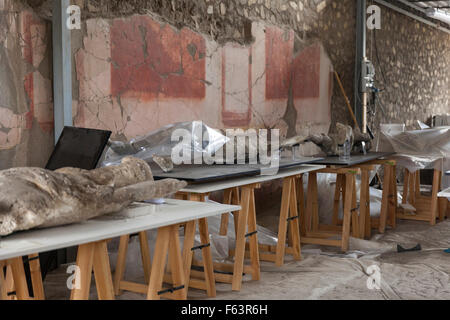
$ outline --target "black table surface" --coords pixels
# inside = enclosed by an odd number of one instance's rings
[[[152,163],[150,165],[155,179],[157,180],[169,178],[184,180],[192,183],[205,182],[215,180],[228,179],[243,176],[253,176],[261,174],[261,169],[268,166],[244,164],[245,165],[232,164],[196,165],[182,165],[174,166],[174,169],[170,172],[164,173],[156,164]],[[294,160],[291,158],[281,158],[279,165],[280,170],[307,164],[316,164],[316,161],[322,160],[324,158],[298,158]]]
[[[327,157],[325,159],[314,162],[314,164],[330,165],[343,166],[352,166],[357,165],[391,156],[395,154],[395,152],[370,152],[365,155],[363,154],[353,155],[347,160],[342,160],[339,156],[335,156]]]

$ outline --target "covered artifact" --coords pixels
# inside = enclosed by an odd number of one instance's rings
[[[360,153],[360,145],[363,141],[365,144],[365,151],[371,150],[371,138],[369,134],[363,133],[358,129],[354,129],[350,126],[337,123],[336,126],[337,132],[329,135],[321,134],[310,135],[306,137],[302,136],[297,136],[287,139],[281,144],[281,148],[291,148],[307,142],[311,142],[315,144],[328,156],[334,156],[339,155],[338,147],[346,142],[348,142],[351,146],[354,152]]]

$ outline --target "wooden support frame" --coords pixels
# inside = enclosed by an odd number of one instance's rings
[[[447,217],[450,217],[448,214],[448,213],[450,209],[450,200],[449,202],[447,198],[439,198],[439,219],[440,221],[444,221]]]
[[[188,287],[206,291],[208,297],[216,297],[215,277],[209,236],[208,223],[206,218],[202,219],[196,220],[184,224],[184,230],[183,263],[185,272],[186,284],[187,289]],[[202,258],[203,277],[193,277],[198,273],[192,272],[193,258],[193,253],[195,249],[201,250],[202,254]],[[176,194],[176,198],[180,200],[185,200],[201,202],[205,202],[208,194],[191,194],[180,192]],[[194,241],[197,224],[202,244],[199,248],[194,248]],[[170,279],[167,274],[165,277],[166,281],[170,282]]]
[[[6,271],[5,273],[6,266],[6,262],[4,261],[0,261],[0,300],[8,300],[8,293],[6,283]]]
[[[392,175],[392,171],[390,167],[385,167],[384,177],[384,181],[382,199],[381,209],[379,223],[379,232],[383,234],[386,228],[387,217],[389,212],[389,190],[391,186],[390,179],[391,181]]]
[[[8,270],[6,277],[10,279],[10,283],[9,285],[12,290],[11,281],[12,280],[14,288],[16,298],[19,300],[30,300],[29,292],[26,278],[25,273],[22,257],[10,259],[5,263],[10,267],[10,272],[8,275]]]
[[[446,205],[438,199],[437,195],[441,188],[442,174],[441,170],[435,167],[433,174],[433,180],[431,196],[426,196],[421,193],[420,188],[420,170],[413,173],[406,169],[405,170],[405,176],[403,192],[403,204],[408,203],[415,207],[416,211],[415,213],[409,214],[405,209],[401,208],[397,210],[397,214],[398,218],[406,220],[411,220],[426,221],[430,223],[430,225],[435,225],[438,217],[441,222],[445,219],[444,209],[441,207]]]
[[[122,294],[123,290],[139,293],[146,294],[148,299],[157,300],[163,297],[170,299],[186,300],[189,281],[189,275],[186,271],[186,251],[192,247],[195,232],[188,232],[191,236],[185,236],[185,242],[182,256],[178,237],[179,225],[172,226],[158,229],[158,233],[152,265],[146,230],[138,233],[141,255],[146,283],[142,284],[124,280],[124,276],[126,261],[126,257],[130,235],[121,236],[120,241],[119,248],[113,284],[115,294],[118,295]],[[175,290],[168,288],[165,293],[161,294],[163,282],[172,284]],[[170,265],[170,274],[165,274],[167,255],[168,257],[167,269]],[[191,227],[195,228],[195,221],[185,224]],[[192,245],[188,245],[189,239],[192,239]],[[153,281],[151,286],[149,284]]]
[[[11,265],[8,264],[6,260],[5,265],[6,263],[5,278],[5,285],[7,290],[8,298],[7,300],[17,300],[17,294],[12,294],[16,292],[13,276],[11,268]]]
[[[357,237],[362,237],[366,227],[365,224],[366,219],[361,219],[361,214],[357,208],[356,197],[356,175],[362,172],[360,167],[340,168],[330,167],[328,168],[309,173],[308,182],[308,188],[306,208],[305,219],[303,219],[305,227],[301,229],[302,233],[301,244],[314,244],[340,247],[343,252],[348,251],[350,235]],[[328,226],[319,224],[318,206],[317,173],[329,173],[337,175],[337,179],[333,209],[332,225]],[[343,218],[341,222],[338,216],[341,194],[343,199]],[[368,213],[366,209],[363,216],[366,218]]]
[[[370,198],[370,170],[366,168],[361,168],[361,179],[360,202],[360,238],[370,238],[371,234]]]
[[[225,190],[224,193],[224,204],[233,205],[240,205],[240,192],[238,187],[233,188]],[[220,231],[220,235],[225,237],[228,233],[228,226],[229,214],[223,214],[221,220]],[[236,226],[238,222],[238,220],[237,220],[239,212],[233,212],[234,222]]]
[[[162,297],[179,300],[186,300],[188,288],[185,281],[185,268],[181,254],[181,248],[178,234],[179,228],[179,224],[167,227],[159,228],[156,243],[147,295],[147,300],[158,300]],[[168,261],[170,265],[173,288],[163,290],[163,286],[167,254],[168,256]]]
[[[237,212],[232,212],[235,223],[236,245],[235,249],[230,251],[230,255],[234,255],[234,264],[212,263],[212,272],[206,272],[210,276],[206,277],[204,272],[190,271],[193,278],[206,279],[206,283],[210,283],[209,279],[214,279],[213,283],[217,282],[230,283],[233,291],[240,291],[242,286],[243,273],[246,272],[252,274],[252,280],[256,281],[260,279],[260,260],[259,247],[257,235],[256,214],[254,192],[255,188],[260,188],[260,184],[252,184],[244,186],[232,188],[224,191],[224,200],[225,204],[232,204],[241,205],[241,211]],[[179,193],[178,196],[191,201],[205,201],[207,194],[183,193]],[[225,236],[228,232],[228,215],[223,215],[221,221],[220,234]],[[209,262],[205,262],[205,253],[203,256],[203,266],[204,270],[208,270]],[[245,265],[245,260],[246,256],[250,258],[250,265]],[[199,261],[193,261],[193,265],[199,265]],[[246,255],[247,239],[249,251]],[[212,257],[207,259],[212,262]],[[211,250],[208,247],[204,249]],[[219,273],[225,272],[229,274]],[[190,284],[192,286],[192,278]]]
[[[42,278],[42,275],[40,265],[39,256],[38,254],[28,255],[32,287],[33,288],[34,300],[45,300],[45,296]]]
[[[370,239],[372,228],[378,228],[379,232],[384,233],[387,225],[395,229],[396,225],[398,200],[397,193],[396,168],[396,161],[391,159],[376,160],[360,165],[354,167],[361,176],[361,182],[359,212],[359,220],[353,215],[352,220],[354,221],[352,231],[352,235],[361,238]],[[385,173],[385,181],[383,185],[382,202],[382,210],[379,218],[371,218],[370,211],[370,172],[374,170],[376,165],[383,165]],[[340,192],[345,199],[345,189],[346,179],[344,174],[338,174],[337,179],[335,193],[333,213],[333,225],[342,225],[342,221],[338,219],[338,215],[340,202]],[[356,193],[356,185],[353,192]],[[355,231],[359,228],[359,232]]]
[[[0,261],[0,300],[45,300],[44,290],[41,273],[39,258],[39,254],[33,254],[28,256],[32,287],[34,292],[33,297],[30,296],[22,257],[6,260],[8,261]]]
[[[181,259],[184,272],[183,280],[185,288],[185,292],[186,298],[183,295],[181,298],[186,299],[189,286],[190,287],[206,291],[209,297],[215,297],[216,293],[215,282],[209,236],[207,218],[195,220],[182,224],[184,228],[184,242],[182,255]],[[115,274],[114,275],[114,290],[117,296],[124,290],[140,293],[145,293],[148,284],[151,277],[151,270],[152,270],[146,232],[144,231],[139,233],[139,241],[145,276],[146,284],[140,284],[127,281],[123,279],[124,275],[128,245],[130,236],[128,235],[121,237],[120,242]],[[201,247],[204,262],[203,267],[206,272],[205,281],[201,281],[197,279],[191,279],[191,270],[193,255],[194,241],[197,224],[199,229],[201,240],[205,246]],[[186,200],[204,202],[207,195],[202,195],[178,193],[175,197],[180,200]],[[164,282],[172,284],[176,288],[178,287],[174,277],[164,271],[163,278]],[[180,298],[179,294],[166,294],[162,296],[176,299]],[[173,272],[171,260],[169,258],[168,268]],[[158,298],[153,295],[152,298]],[[154,254],[156,258],[156,250]]]
[[[363,238],[370,238],[372,228],[378,228],[379,233],[384,233],[388,225],[394,229],[396,226],[398,203],[397,188],[396,161],[392,159],[381,159],[379,160],[374,160],[361,167],[362,173],[362,180],[360,204],[362,211],[368,210],[369,214],[365,213],[364,226],[365,231],[360,233]],[[362,172],[368,170],[368,173],[374,169],[374,166],[379,166],[380,164],[384,169],[384,178],[382,190],[382,204],[379,218],[370,218],[370,208],[369,189],[367,177],[363,177],[366,173]],[[366,204],[367,208],[363,208],[363,204]]]
[[[75,284],[80,284],[80,287],[75,286],[71,292],[71,300],[88,300],[90,291],[92,277],[92,273],[94,273],[98,297],[101,300],[114,300],[115,298],[108,253],[107,248],[107,240],[96,242],[80,245],[78,248],[77,260],[76,264],[79,268],[79,272],[76,273],[75,278]]]
[[[258,245],[260,251],[259,260],[273,262],[280,267],[284,264],[285,254],[291,254],[295,260],[299,261],[301,258],[300,233],[300,225],[299,221],[304,218],[303,178],[303,174],[298,176],[292,176],[283,179],[281,206],[278,231],[278,241],[276,246]],[[301,184],[301,187],[297,187],[297,184]],[[286,246],[286,241],[288,238],[288,243]],[[302,207],[301,212],[298,210]]]
[[[124,278],[127,251],[130,238],[130,235],[125,235],[120,238],[116,268],[113,281],[115,295],[122,295],[122,290],[135,291],[130,289],[130,282],[125,281]],[[147,284],[149,283],[151,270],[151,263],[150,250],[148,246],[148,242],[146,230],[138,233],[142,261],[145,280]],[[136,292],[142,293],[142,289]]]

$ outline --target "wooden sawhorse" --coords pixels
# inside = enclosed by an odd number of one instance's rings
[[[149,280],[147,284],[141,284],[129,282],[122,280],[126,260],[126,249],[128,242],[122,241],[124,239],[129,240],[129,236],[125,236],[121,237],[121,245],[119,249],[118,268],[116,271],[115,281],[118,285],[114,287],[109,261],[107,246],[107,240],[81,245],[78,247],[77,265],[80,269],[75,279],[75,285],[78,281],[81,287],[72,289],[71,300],[85,300],[89,299],[89,295],[92,271],[94,274],[99,300],[114,300],[117,289],[122,290],[127,290],[145,294],[149,300],[158,300],[162,297],[183,300],[187,299],[187,292],[185,281],[184,269],[181,254],[181,250],[178,233],[179,225],[171,225],[173,226],[162,227],[158,229],[154,255],[153,259],[154,263],[151,266],[148,246],[144,245],[142,250],[144,255],[146,272],[145,273]],[[172,281],[175,287],[163,289],[164,276],[164,272],[166,265],[167,256],[171,265]],[[140,232],[140,237],[144,234]]]
[[[397,215],[400,219],[426,221],[430,223],[430,225],[435,225],[438,217],[441,222],[444,221],[446,214],[446,206],[443,201],[438,200],[437,195],[441,188],[442,170],[434,168],[432,190],[431,196],[422,195],[420,189],[420,170],[413,173],[406,169],[405,168],[405,173],[402,204],[406,204],[407,202],[417,209],[416,210],[415,214],[408,214],[405,209],[399,209]]]
[[[43,285],[39,259],[39,254],[28,255],[27,259],[30,268],[31,282],[34,294],[34,297],[30,297],[28,287],[24,266],[24,261],[22,257],[15,258],[4,261],[0,261],[0,300],[45,300],[44,288]]]
[[[386,160],[377,160],[351,167],[339,168],[330,167],[310,174],[309,178],[307,199],[306,218],[301,220],[302,243],[306,243],[341,247],[342,251],[347,251],[348,249],[350,235],[356,238],[370,238],[372,228],[377,227],[380,233],[384,233],[387,223],[395,229],[396,223],[397,197],[396,168],[396,161],[388,159]],[[331,173],[337,175],[336,185],[334,199],[332,225],[320,225],[318,215],[317,192],[317,173]],[[380,165],[384,166],[385,175],[383,187],[382,205],[381,209],[380,218],[371,218],[370,213],[370,172],[374,170],[376,165]],[[356,188],[356,175],[361,174],[360,205],[357,207]],[[339,208],[341,196],[343,201],[344,220],[339,220]],[[341,240],[329,239],[340,235]]]
[[[71,292],[71,300],[88,300],[91,286],[92,272],[94,274],[98,296],[99,300],[114,300],[115,296],[113,290],[111,273],[107,248],[107,240],[95,242],[80,245],[78,247],[77,259],[76,264],[79,268],[75,274],[74,286]]]
[[[232,291],[240,291],[242,286],[243,273],[250,273],[252,276],[252,280],[256,281],[260,279],[259,246],[258,247],[256,216],[254,190],[261,187],[259,183],[241,186],[241,195],[237,187],[225,191],[225,202],[241,205],[242,209],[238,212],[233,212],[235,224],[236,240],[236,246],[235,251],[231,250],[232,255],[234,253],[235,260],[233,265],[225,263],[213,263],[213,267],[210,271],[206,269],[205,258],[205,254],[203,257],[203,265],[197,261],[193,261],[192,265],[199,267],[204,267],[205,272],[195,271],[191,271],[191,275],[195,278],[215,279],[215,281],[225,283],[232,283]],[[187,200],[204,202],[209,194],[202,194],[185,192],[181,192],[177,195]],[[221,235],[227,235],[228,215],[222,216]],[[245,265],[245,255],[247,238],[249,238],[249,244],[251,265]],[[186,257],[187,261],[192,258]]]
[[[308,186],[305,215],[301,218],[302,232],[301,244],[314,244],[340,247],[342,251],[347,252],[349,245],[350,232],[355,237],[360,237],[359,219],[356,198],[356,176],[361,170],[357,168],[328,168],[309,173],[308,182]],[[336,213],[340,202],[335,202],[333,218],[333,225],[321,225],[319,221],[318,206],[317,173],[327,173],[336,174],[341,177],[339,183],[336,187],[335,199],[342,193],[344,201],[343,202],[344,208],[342,226],[337,225],[339,224]],[[340,237],[340,239],[330,239],[330,238]]]
[[[372,228],[378,228],[379,233],[384,233],[387,225],[395,229],[396,225],[398,200],[397,191],[396,168],[396,161],[390,159],[382,160],[375,160],[363,165],[359,166],[361,170],[360,212],[360,237],[363,238],[370,239]],[[379,218],[371,218],[370,213],[370,180],[369,182],[370,172],[380,165],[384,167],[384,179],[382,189],[382,200],[380,216]]]
[[[281,206],[278,230],[278,238],[277,245],[272,245],[258,244],[259,250],[259,257],[260,261],[266,261],[275,263],[279,268],[283,265],[286,254],[292,255],[295,261],[301,260],[300,231],[299,221],[304,212],[304,200],[303,187],[297,187],[297,184],[303,186],[303,174],[290,176],[283,179]],[[226,235],[226,231],[222,233],[222,228],[227,226],[228,222],[222,221],[221,228],[221,235]],[[246,250],[246,258],[251,258],[251,252]],[[225,200],[229,196],[229,192],[225,192]],[[226,204],[236,204],[232,202],[226,202]],[[235,195],[238,191],[233,193]]]
[[[159,228],[158,230],[152,266],[146,230],[138,233],[139,237],[141,256],[143,263],[146,284],[137,283],[124,280],[124,275],[126,262],[126,258],[130,235],[121,236],[119,247],[117,262],[114,277],[114,293],[119,296],[123,290],[145,294],[149,300],[158,300],[162,297],[170,299],[187,300],[188,278],[185,273],[185,268],[181,254],[181,248],[178,234],[180,225],[175,225],[167,227]],[[167,254],[168,256],[168,264],[170,265],[171,275],[165,275]],[[170,282],[174,287],[163,289],[163,282]]]

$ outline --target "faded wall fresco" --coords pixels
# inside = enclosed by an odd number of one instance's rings
[[[46,21],[38,17],[30,10],[22,6],[20,2],[0,1],[0,138],[0,169],[16,166],[44,166],[53,147],[53,116],[51,70],[51,59],[49,55],[49,41],[51,37],[49,25]]]
[[[331,122],[352,123],[340,90],[328,79],[330,60],[339,73],[348,96],[353,101],[353,86],[356,20],[355,0],[267,0],[263,1],[221,0],[72,0],[82,8],[82,31],[72,31],[73,57],[73,108],[75,125],[112,129],[116,138],[128,139],[170,122],[202,119],[212,126],[223,127],[236,126],[279,127],[290,134],[327,131],[331,108]],[[44,165],[53,146],[51,86],[51,0],[0,0],[0,168],[27,165]],[[377,82],[384,91],[379,95],[385,114],[378,109],[370,122],[376,133],[379,123],[425,121],[433,114],[449,112],[449,78],[450,48],[449,35],[382,7],[382,30],[368,33],[368,52],[377,69]],[[333,91],[330,109],[328,94]]]
[[[233,43],[220,44],[201,34],[185,28],[178,30],[149,16],[137,15],[126,18],[103,19],[91,19],[86,22],[87,29],[83,41],[83,45],[75,55],[76,69],[79,91],[78,99],[74,104],[75,125],[79,126],[109,129],[118,137],[130,139],[170,123],[199,119],[216,128],[233,127],[281,128],[285,135],[290,124],[283,120],[288,104],[291,93],[298,117],[291,122],[297,132],[307,129],[314,132],[326,132],[331,122],[332,65],[320,43],[313,43],[294,54],[294,31],[254,22],[251,29],[255,40],[250,46]]]

